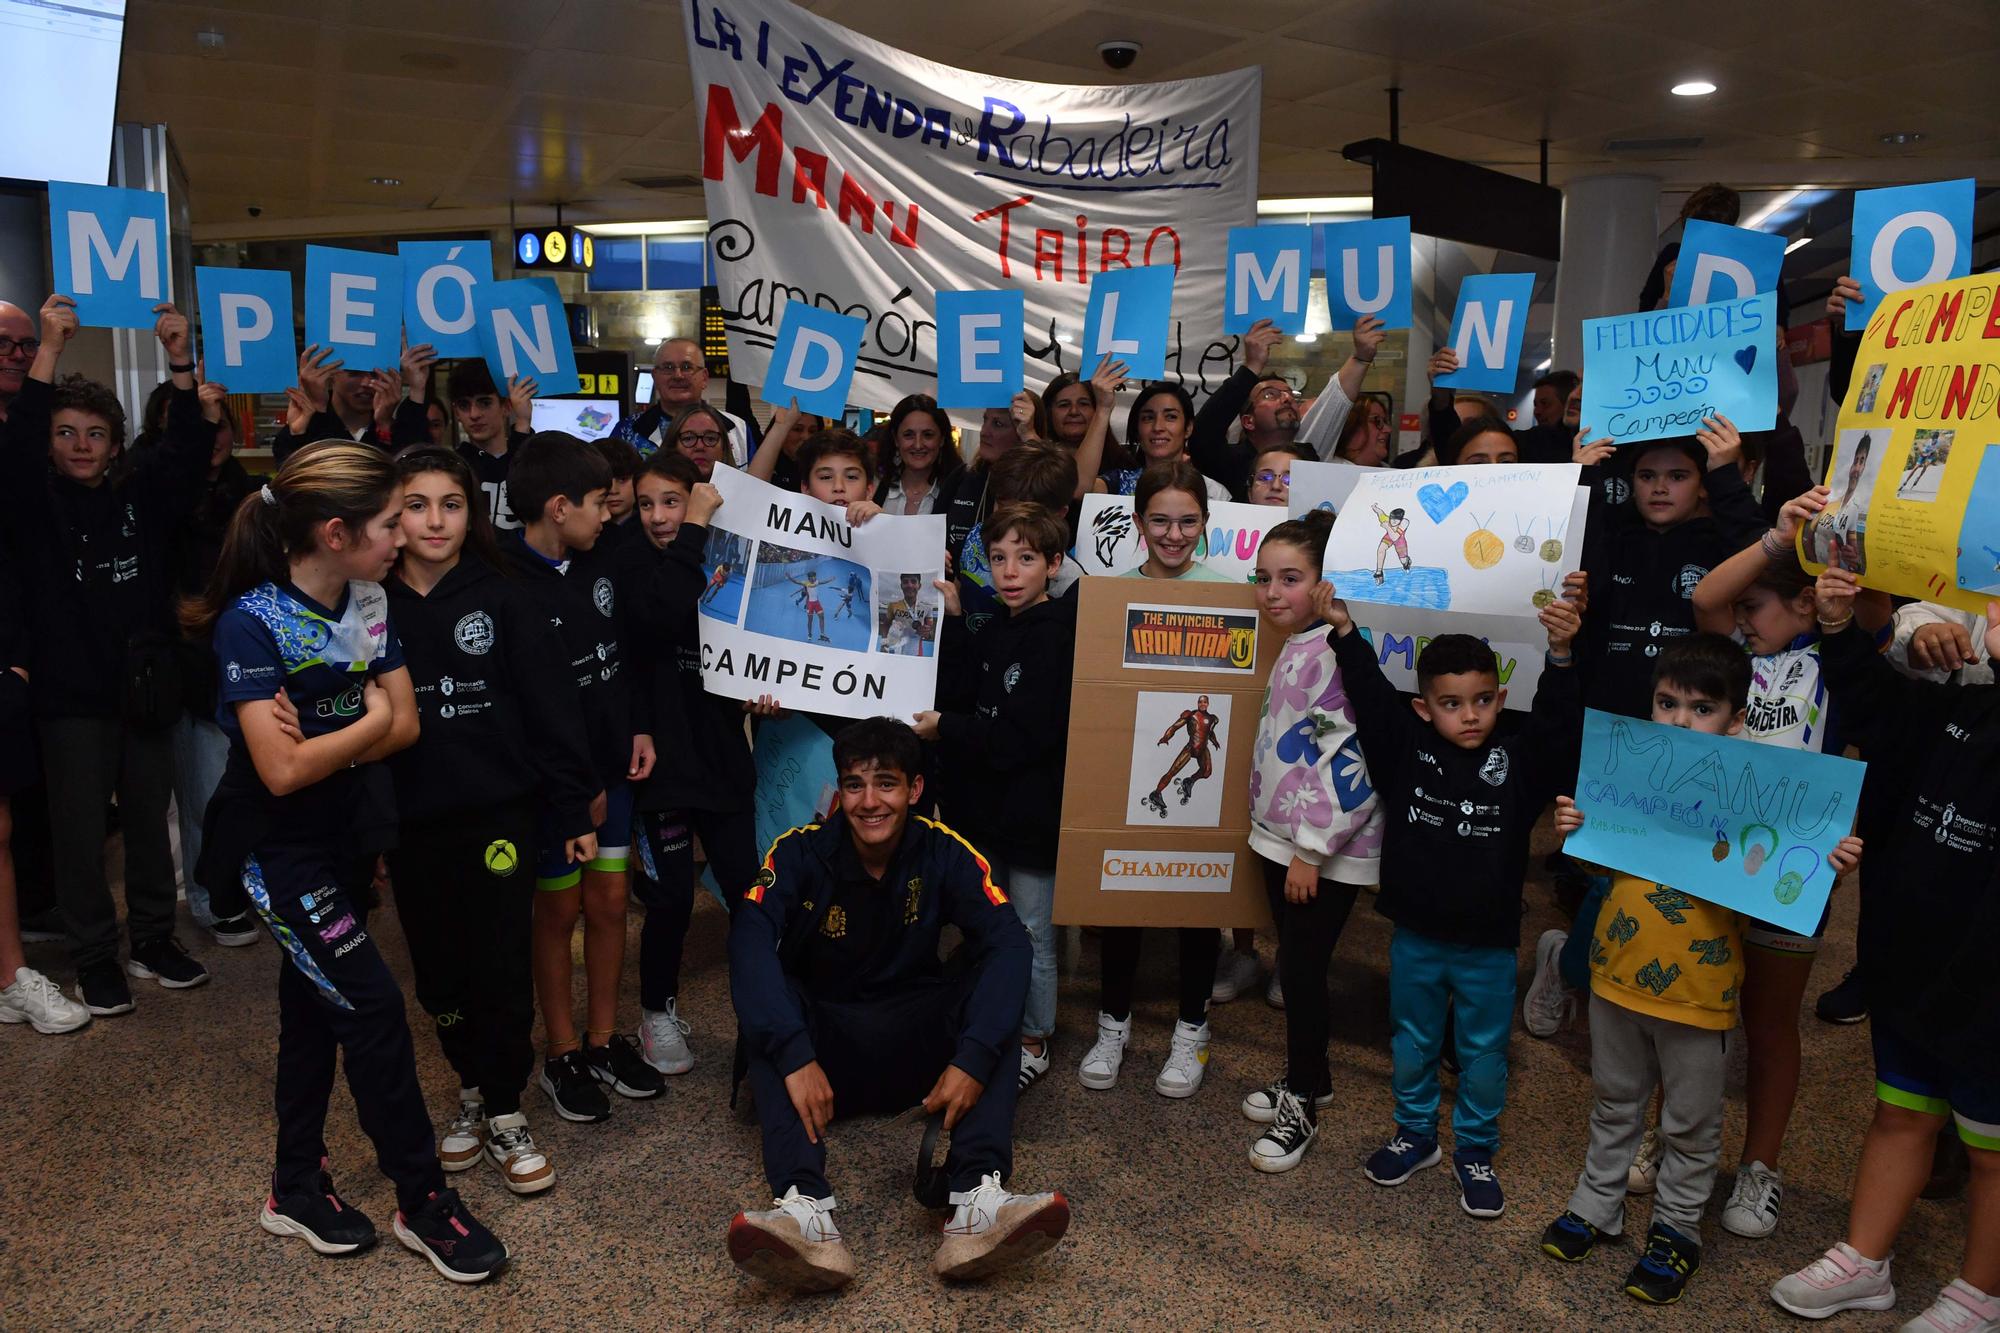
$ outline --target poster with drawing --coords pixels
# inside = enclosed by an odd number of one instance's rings
[[[854,717],[905,715],[934,706],[940,604],[933,582],[943,576],[944,518],[940,515],[909,517],[878,515],[859,527],[846,524],[844,510],[761,482],[725,465],[716,467],[713,482],[724,498],[712,521],[703,560],[706,585],[699,604],[703,681],[709,691],[739,700],[771,695],[785,708]]]
[[[1832,564],[1852,570],[1867,587],[1981,614],[2000,583],[2000,476],[1996,476],[1995,441],[2000,438],[2000,391],[1991,352],[1992,311],[2000,307],[2000,274],[1985,273],[1889,293],[1873,307],[1861,335],[1854,379],[1839,414],[1826,484],[1832,493],[1822,514],[1799,533],[1798,554],[1811,575]]]
[[[1341,460],[1314,462],[1301,460],[1292,464],[1288,511],[1289,517],[1299,517],[1313,509],[1323,509],[1337,516],[1363,475],[1384,469],[1367,468]]]
[[[1118,575],[1139,567],[1147,557],[1144,536],[1134,518],[1134,497],[1094,493],[1083,499],[1074,554],[1079,569],[1085,575]],[[1265,532],[1287,517],[1275,507],[1218,501],[1210,505],[1207,530],[1194,558],[1233,583],[1254,581],[1256,551]]]
[[[1232,697],[1198,691],[1172,692],[1141,691],[1136,696],[1125,823],[1142,827],[1215,828],[1220,824],[1222,783],[1219,773],[1221,757],[1227,753]]]

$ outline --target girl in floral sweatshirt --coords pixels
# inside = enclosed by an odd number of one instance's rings
[[[1330,1103],[1328,965],[1360,886],[1375,883],[1382,840],[1382,820],[1359,746],[1352,706],[1347,697],[1325,625],[1312,610],[1309,596],[1318,582],[1333,515],[1319,511],[1278,525],[1265,536],[1258,552],[1256,582],[1259,607],[1271,629],[1288,637],[1272,669],[1253,759],[1250,848],[1259,856],[1279,941],[1279,969],[1286,1000],[1288,1070],[1282,1077],[1246,1097],[1241,1108],[1248,1119],[1268,1126],[1250,1149],[1251,1164],[1265,1172],[1286,1172],[1299,1162],[1315,1135],[1317,1111]]]

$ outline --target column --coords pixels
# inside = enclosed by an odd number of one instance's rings
[[[1561,230],[1562,257],[1557,272],[1554,319],[1554,367],[1582,372],[1581,321],[1631,311],[1657,252],[1659,179],[1644,175],[1610,174],[1574,180],[1565,188]]]

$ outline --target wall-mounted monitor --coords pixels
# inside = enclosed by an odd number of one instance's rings
[[[33,182],[56,180],[107,185],[127,0],[0,0],[0,52],[6,53],[6,99],[15,120],[9,132],[0,136],[0,176]]]

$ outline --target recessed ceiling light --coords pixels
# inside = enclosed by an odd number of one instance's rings
[[[1893,132],[1881,134],[1880,140],[1884,145],[1901,146],[1917,143],[1922,140],[1924,136],[1921,132]]]
[[[1689,97],[1705,96],[1717,92],[1717,87],[1714,83],[1704,80],[1692,80],[1673,85],[1670,91],[1676,96]]]
[[[382,176],[370,177],[368,183],[375,186],[390,187],[399,186],[403,183],[400,178]]]

